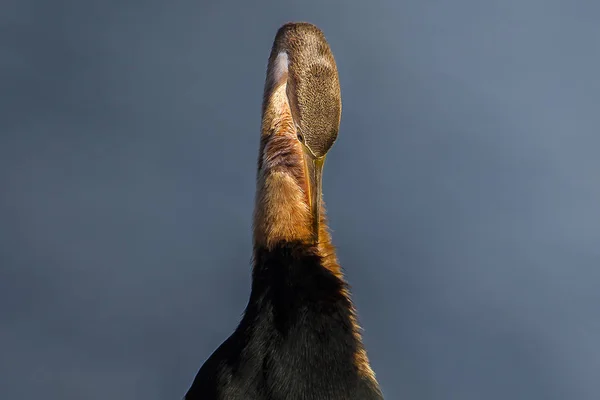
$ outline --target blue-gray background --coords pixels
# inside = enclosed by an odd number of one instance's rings
[[[596,400],[600,398],[600,49],[600,3],[595,1],[501,0],[328,2],[164,1],[3,0],[0,10],[0,398],[5,399],[169,399],[182,397],[201,363],[237,325],[249,293],[252,213],[262,91],[266,62],[277,27],[288,20],[309,20],[323,28],[337,58],[343,91],[343,120],[340,136],[327,161],[324,193],[339,255],[352,286],[372,364],[388,399],[541,399]]]

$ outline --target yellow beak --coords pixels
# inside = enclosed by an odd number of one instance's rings
[[[303,146],[304,152],[305,173],[307,178],[308,200],[312,218],[312,229],[314,243],[318,243],[319,237],[320,213],[321,208],[322,186],[322,172],[326,156],[318,157],[314,156],[310,150],[305,146]]]

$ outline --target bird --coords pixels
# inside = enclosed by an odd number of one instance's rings
[[[185,400],[362,400],[383,399],[382,391],[369,362],[357,320],[357,314],[331,239],[322,196],[322,176],[325,159],[337,138],[341,119],[341,95],[337,66],[328,42],[320,29],[309,22],[290,22],[281,26],[276,34],[269,57],[263,95],[261,129],[253,222],[253,256],[251,293],[239,325],[202,365],[185,396]]]

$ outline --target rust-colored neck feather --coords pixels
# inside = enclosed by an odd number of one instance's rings
[[[280,241],[300,241],[312,246],[311,217],[307,194],[304,189],[307,183],[305,174],[302,145],[296,138],[296,132],[286,93],[286,84],[283,80],[270,93],[270,100],[266,105],[263,114],[258,166],[257,186],[254,219],[254,246],[271,248]],[[323,259],[324,266],[341,278],[342,276],[328,230],[324,205],[322,202],[319,237],[318,252]]]

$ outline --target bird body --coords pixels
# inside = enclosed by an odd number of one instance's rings
[[[265,86],[254,221],[254,254],[251,295],[243,317],[236,330],[208,359],[200,369],[186,396],[185,400],[370,400],[383,398],[363,346],[353,305],[327,229],[324,206],[321,197],[321,173],[326,154],[336,140],[341,116],[341,99],[336,65],[322,31],[309,23],[290,23],[279,28],[271,53]]]

